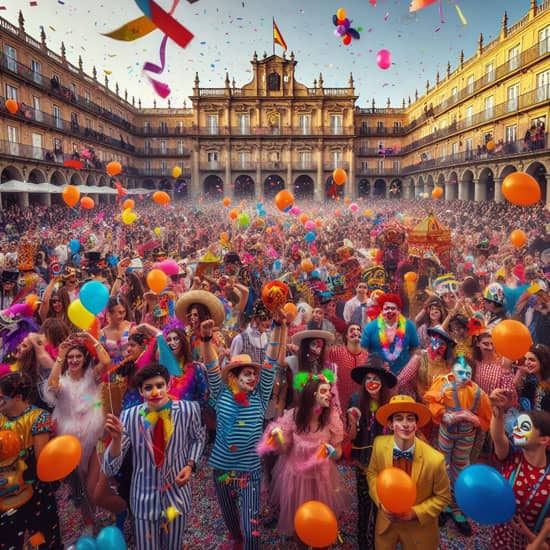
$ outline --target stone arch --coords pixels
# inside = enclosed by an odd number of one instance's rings
[[[41,170],[36,168],[32,170],[31,171],[28,177],[28,181],[31,183],[37,184],[46,182],[46,176],[44,172]]]
[[[265,178],[264,183],[264,197],[274,197],[277,193],[285,188],[285,181],[280,175],[276,174],[270,174]]]
[[[475,195],[474,176],[472,170],[467,170],[462,174],[462,179],[460,184],[459,195],[460,200],[469,200],[473,201],[475,199]]]
[[[20,170],[16,167],[11,165],[6,167],[1,171],[0,177],[0,183],[4,183],[11,180],[23,181],[23,176]]]
[[[422,197],[424,192],[425,183],[424,181],[424,177],[421,175],[418,180],[417,187],[416,185],[415,192],[415,197]]]
[[[186,178],[178,178],[175,183],[174,190],[174,197],[177,201],[178,199],[183,200],[187,199],[189,194],[189,183]]]
[[[100,186],[106,186],[108,185],[107,180],[108,179],[104,176],[100,176],[97,182],[97,185]]]
[[[389,189],[389,198],[392,199],[397,199],[402,198],[403,192],[403,186],[402,181],[398,178],[396,178],[391,181]]]
[[[547,170],[544,164],[539,161],[535,161],[528,166],[526,172],[535,178],[539,184],[541,191],[541,196],[542,202],[546,204],[548,196],[547,177]]]
[[[331,198],[336,199],[344,197],[344,185],[336,185],[331,174],[327,179],[325,183],[325,194],[326,198]]]
[[[478,187],[478,191],[477,196],[478,200],[488,200],[493,201],[495,196],[495,187],[494,174],[492,169],[488,167],[484,167],[480,173],[477,185]]]
[[[83,185],[83,182],[81,174],[77,172],[75,172],[71,175],[70,180],[70,184],[76,186]]]
[[[203,191],[205,195],[211,198],[217,199],[221,195],[223,195],[224,189],[224,183],[220,176],[214,174],[210,174],[204,179],[203,186]]]
[[[501,171],[499,175],[499,179],[502,180],[507,176],[512,173],[516,172],[519,170],[513,165],[506,165]]]
[[[373,198],[385,198],[386,196],[386,189],[387,185],[385,179],[380,178],[375,180],[373,190]]]
[[[235,198],[254,198],[254,191],[255,183],[253,179],[250,175],[246,174],[241,174],[236,178],[235,183],[234,194]]]
[[[295,179],[294,184],[294,194],[295,198],[306,199],[314,199],[314,184],[313,180],[310,176],[302,174]]]
[[[144,180],[142,185],[143,187],[144,188],[148,190],[156,190],[156,186],[155,182],[152,178],[148,178]]]
[[[86,185],[89,186],[95,186],[96,184],[96,182],[95,175],[91,174],[89,174],[86,179]]]
[[[67,184],[66,179],[63,173],[57,170],[56,170],[51,174],[50,179],[50,183],[54,185],[63,186]]]
[[[172,181],[166,178],[162,178],[159,184],[159,190],[161,190],[165,191],[169,193],[172,191],[173,187]]]
[[[359,181],[358,186],[358,195],[361,197],[369,197],[371,193],[371,185],[369,180],[365,178],[363,178]]]
[[[432,175],[430,173],[427,178],[427,188],[424,189],[424,193],[428,192],[431,196],[431,193],[434,187],[434,179]]]

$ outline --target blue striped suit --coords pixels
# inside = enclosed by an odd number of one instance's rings
[[[198,461],[202,454],[205,442],[205,431],[201,421],[201,413],[199,403],[191,401],[173,401],[170,412],[174,430],[166,446],[166,458],[160,469],[155,466],[152,443],[152,429],[146,429],[144,414],[147,405],[141,404],[122,411],[121,420],[124,429],[121,445],[121,455],[111,459],[109,446],[103,457],[103,470],[108,477],[114,476],[121,467],[124,457],[131,447],[132,451],[133,469],[130,493],[130,507],[135,519],[137,544],[139,550],[173,549],[181,547],[186,516],[191,507],[191,491],[189,483],[179,488],[175,482],[175,477],[186,465],[189,460]],[[162,526],[166,521],[163,514],[170,505],[182,513],[163,530]]]

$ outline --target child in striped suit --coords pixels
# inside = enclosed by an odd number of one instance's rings
[[[163,365],[151,364],[140,369],[135,376],[135,382],[145,402],[123,411],[120,420],[114,415],[108,414],[106,420],[106,428],[112,439],[103,457],[103,470],[108,477],[115,476],[122,464],[126,454],[131,447],[133,467],[130,494],[130,506],[134,519],[138,550],[169,550],[181,548],[187,514],[191,507],[191,493],[189,481],[205,445],[205,432],[202,423],[199,403],[190,401],[171,401],[168,394],[169,373]]]

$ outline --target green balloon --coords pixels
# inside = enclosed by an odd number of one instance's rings
[[[247,227],[249,224],[249,217],[248,213],[244,212],[238,216],[238,222],[241,227]]]

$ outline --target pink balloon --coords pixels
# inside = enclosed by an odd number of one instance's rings
[[[300,208],[296,206],[293,206],[290,210],[289,212],[294,215],[299,215],[301,212]]]
[[[306,229],[310,230],[315,229],[316,226],[314,221],[310,220],[307,220],[304,225]]]
[[[349,207],[352,212],[357,212],[359,207],[358,206],[356,203],[351,203]]]
[[[173,260],[168,259],[161,262],[155,264],[154,267],[161,270],[168,276],[175,275],[179,274],[179,267],[177,263]]]
[[[385,70],[389,68],[390,67],[392,62],[391,59],[391,52],[385,49],[381,49],[383,50],[378,51],[376,58],[376,62],[379,67],[380,68]]]

